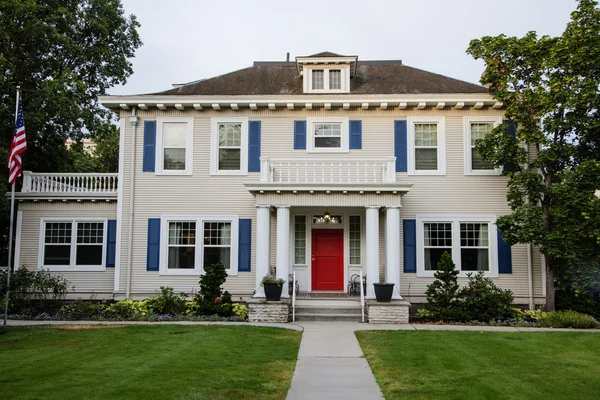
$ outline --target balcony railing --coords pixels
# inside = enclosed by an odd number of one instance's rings
[[[118,173],[35,173],[24,170],[22,193],[44,193],[67,194],[117,194]]]
[[[361,158],[341,157],[336,159],[310,158],[261,158],[261,182],[286,183],[342,183],[346,184],[361,183],[396,183],[395,162],[395,157],[373,158]]]

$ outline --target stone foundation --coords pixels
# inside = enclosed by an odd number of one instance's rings
[[[366,303],[368,315],[368,322],[371,324],[409,324],[409,313],[410,303],[405,300],[392,300],[390,303],[378,302],[369,299]]]
[[[248,309],[248,321],[253,322],[284,323],[288,322],[289,310],[289,301],[269,301],[257,299],[251,299],[247,301]]]

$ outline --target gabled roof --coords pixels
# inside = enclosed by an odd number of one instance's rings
[[[356,74],[350,81],[350,94],[445,94],[488,93],[488,89],[482,86],[470,83],[411,67],[403,65],[401,61],[382,60],[384,61],[358,61]],[[298,95],[316,96],[314,93],[308,94],[303,93],[303,86],[302,77],[297,73],[296,62],[255,62],[253,66],[215,77],[189,83],[176,88],[152,94],[157,95]],[[327,57],[334,53],[324,52],[313,56]]]
[[[308,56],[304,56],[307,58],[311,58],[330,57],[345,57],[345,56],[330,52],[326,51],[319,53]]]

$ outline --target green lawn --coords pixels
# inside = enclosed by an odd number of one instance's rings
[[[0,398],[5,399],[276,399],[284,399],[289,388],[298,353],[301,333],[285,329],[245,326],[206,326],[156,325],[88,329],[82,326],[69,329],[40,327],[36,328],[10,328],[0,336]]]
[[[364,331],[355,333],[386,399],[543,399],[600,399],[600,333],[536,332],[531,333],[461,332],[446,331],[440,332],[416,331]]]

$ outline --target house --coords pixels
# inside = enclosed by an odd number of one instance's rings
[[[494,224],[498,216],[511,212],[506,202],[507,180],[476,153],[473,143],[503,121],[503,105],[495,101],[486,88],[404,65],[398,60],[369,61],[327,52],[283,62],[255,62],[251,67],[151,94],[101,97],[100,102],[120,115],[120,162],[118,174],[76,174],[26,173],[19,199],[16,264],[59,272],[74,284],[76,297],[141,298],[154,294],[161,285],[187,292],[195,291],[204,265],[223,261],[229,273],[225,287],[237,299],[263,296],[260,279],[271,270],[284,280],[295,271],[301,292],[347,292],[350,278],[361,271],[367,276],[367,298],[374,297],[372,282],[384,281],[396,284],[395,298],[405,297],[413,303],[425,302],[425,288],[431,281],[442,252],[450,251],[464,283],[468,272],[483,271],[500,287],[513,290],[516,304],[544,304],[544,271],[539,250],[525,245],[507,246]]]

